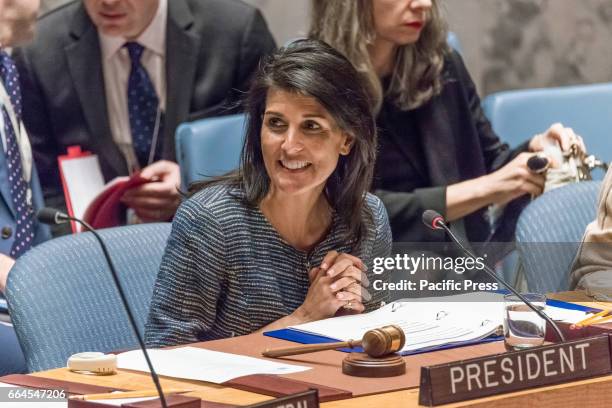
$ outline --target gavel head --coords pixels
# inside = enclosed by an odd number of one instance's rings
[[[367,354],[372,357],[380,357],[397,352],[402,349],[405,343],[405,335],[403,331],[399,326],[393,325],[389,325],[381,328],[370,330],[365,333],[362,339],[362,347]]]

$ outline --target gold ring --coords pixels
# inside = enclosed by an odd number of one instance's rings
[[[346,309],[351,310],[352,308],[352,301],[349,300],[344,307]]]

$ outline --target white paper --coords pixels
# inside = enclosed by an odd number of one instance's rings
[[[161,350],[155,349],[147,350],[152,361],[153,366],[158,374],[175,378],[205,381],[219,384],[238,377],[255,374],[288,374],[309,370],[309,367],[279,363],[240,355],[213,351],[192,347],[183,347],[169,350]],[[144,356],[140,350],[136,350],[118,354],[118,368],[149,372]]]
[[[365,314],[337,317],[291,327],[295,329],[341,340],[360,340],[368,330],[392,324],[402,327],[406,336],[406,343],[402,351],[412,351],[449,344],[477,340],[488,336],[497,330],[503,323],[503,314],[504,310],[503,295],[483,293],[436,298],[413,299],[389,304],[375,311]]]
[[[81,157],[68,159],[61,162],[61,170],[71,202],[73,216],[82,219],[88,206],[93,200],[104,188],[105,184],[97,155],[92,155]]]
[[[586,312],[577,310],[565,309],[547,305],[545,309],[545,313],[552,319],[556,321],[568,323],[576,323],[588,317],[590,315]]]
[[[361,339],[367,330],[393,324],[402,327],[406,336],[406,343],[402,351],[414,351],[478,340],[487,337],[503,326],[504,312],[505,314],[503,295],[492,293],[472,293],[445,297],[413,299],[391,303],[375,311],[365,314],[337,317],[290,327],[297,330],[344,341]],[[584,312],[547,306],[545,311],[553,320],[575,322],[585,317]]]

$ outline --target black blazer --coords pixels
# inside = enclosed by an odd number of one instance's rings
[[[442,232],[429,230],[422,224],[421,217],[424,210],[433,209],[444,215],[446,211],[446,186],[490,173],[501,167],[526,148],[526,143],[513,151],[498,138],[484,114],[473,82],[459,54],[453,51],[446,56],[443,74],[443,88],[441,93],[413,112],[411,116],[417,124],[406,129],[416,129],[424,151],[418,152],[410,150],[402,139],[405,135],[390,131],[390,127],[401,128],[401,123],[386,123],[384,118],[378,117],[379,132],[389,132],[384,136],[394,139],[402,154],[382,148],[378,156],[374,182],[375,193],[381,198],[387,209],[391,224],[394,242],[434,242],[447,240]],[[473,242],[483,242],[489,237],[489,225],[483,209],[453,223],[453,229]],[[430,186],[415,189],[405,175],[411,162],[425,163]],[[424,153],[424,158],[415,156]]]
[[[63,199],[57,164],[57,155],[65,154],[67,146],[78,145],[97,154],[106,180],[129,173],[125,160],[112,138],[108,118],[98,34],[81,1],[74,1],[40,18],[34,43],[15,51],[15,57],[21,77],[24,107],[24,121],[30,135],[34,155],[45,195],[50,205],[62,205]],[[175,161],[174,135],[177,125],[194,117],[212,116],[226,113],[227,102],[248,88],[247,84],[261,57],[275,49],[275,43],[259,10],[238,0],[168,0],[166,67],[167,96],[162,151],[162,158]]]

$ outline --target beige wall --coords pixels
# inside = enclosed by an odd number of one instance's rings
[[[612,0],[441,0],[451,29],[457,33],[462,43],[466,62],[475,81],[483,94],[505,89],[555,86],[573,84],[612,81]],[[277,40],[281,43],[307,31],[309,0],[246,0],[262,9]]]
[[[441,0],[451,29],[458,34],[463,46],[465,60],[476,83],[482,94],[505,89],[543,87],[573,84],[612,81],[612,0]],[[263,12],[279,44],[305,34],[309,23],[309,0],[244,0],[259,7]],[[67,0],[43,0],[43,8],[48,8]]]
[[[612,81],[612,0],[446,0],[445,4],[451,28],[457,33],[463,44],[468,65],[483,94],[503,89],[541,87]]]

